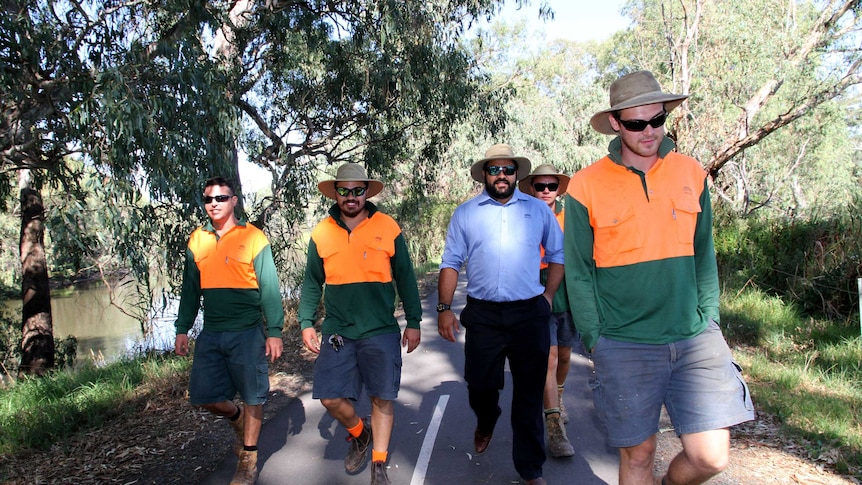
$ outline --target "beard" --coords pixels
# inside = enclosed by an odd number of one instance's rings
[[[511,183],[506,179],[507,187],[502,190],[498,190],[496,186],[497,179],[491,182],[486,180],[485,185],[486,190],[491,197],[497,200],[502,200],[507,199],[513,195],[515,189],[515,185]]]
[[[355,217],[361,213],[364,209],[365,205],[364,201],[360,201],[356,199],[351,200],[349,204],[346,199],[338,204],[340,211],[343,217],[351,218]]]

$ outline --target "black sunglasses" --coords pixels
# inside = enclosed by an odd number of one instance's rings
[[[215,196],[205,196],[204,195],[203,200],[205,204],[209,204],[213,202],[215,199],[215,201],[220,203],[227,202],[233,196],[229,195],[217,195]]]
[[[559,187],[559,183],[533,183],[533,187],[536,192],[543,192],[546,188],[550,191],[557,191]]]
[[[511,176],[515,174],[517,170],[517,167],[513,165],[508,165],[506,166],[491,166],[485,167],[485,171],[492,176],[497,176],[502,172],[507,176]]]
[[[342,197],[346,197],[352,193],[355,197],[359,197],[365,194],[367,187],[359,187],[355,187],[351,189],[343,187],[336,187],[335,190],[338,195]]]
[[[613,115],[627,131],[634,132],[640,132],[645,130],[648,125],[654,128],[658,128],[664,125],[667,118],[667,113],[663,111],[649,120],[641,120],[637,119],[631,120],[622,120],[617,112]]]

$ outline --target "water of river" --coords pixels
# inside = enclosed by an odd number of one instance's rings
[[[150,323],[146,336],[138,320],[120,310],[117,304],[131,312],[132,285],[123,285],[114,290],[113,298],[117,305],[111,303],[111,292],[103,285],[90,285],[83,287],[52,292],[51,303],[55,338],[61,339],[73,334],[78,340],[78,363],[92,360],[108,362],[149,349],[172,350],[175,336],[173,324],[175,319],[178,300],[169,298],[161,309],[152,311],[148,318]],[[5,301],[5,306],[19,318],[22,304],[20,300]]]

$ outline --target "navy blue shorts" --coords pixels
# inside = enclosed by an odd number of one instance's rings
[[[590,383],[593,389],[595,406],[606,427],[609,445],[613,447],[630,447],[642,443],[657,432],[662,404],[666,408],[678,435],[689,434],[724,428],[754,419],[754,410],[748,388],[717,324],[711,322],[705,331],[696,337],[667,344],[655,345],[624,342],[601,337],[592,352],[595,371]]]
[[[269,390],[268,365],[265,353],[265,344],[266,338],[264,328],[260,326],[249,330],[235,332],[231,331],[215,332],[204,330],[199,334],[196,340],[189,385],[190,401],[193,405],[213,404],[233,399],[238,391],[244,403],[251,405],[265,404]]]
[[[550,325],[551,346],[569,347],[573,347],[577,340],[576,336],[576,332],[572,317],[569,312],[555,312],[551,314],[549,325]]]
[[[344,398],[355,400],[359,398],[363,385],[368,395],[385,400],[396,400],[400,385],[402,360],[400,342],[401,338],[400,333],[388,333],[363,339],[355,340],[343,338],[344,345],[337,352],[329,342],[330,335],[322,335],[321,350],[315,363],[312,398],[317,399],[327,399]]]

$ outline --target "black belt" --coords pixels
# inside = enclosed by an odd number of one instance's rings
[[[524,300],[520,300],[499,302],[474,298],[468,295],[466,298],[468,303],[481,306],[491,306],[500,309],[511,308],[523,306],[535,303],[538,298],[544,298],[543,294],[540,294],[532,298]]]

